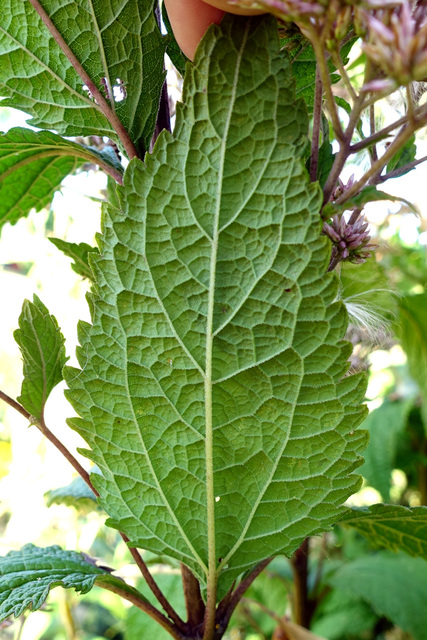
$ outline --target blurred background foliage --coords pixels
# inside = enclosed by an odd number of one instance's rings
[[[369,370],[367,398],[370,412],[365,424],[371,436],[362,471],[365,481],[362,490],[351,499],[352,505],[369,505],[378,502],[410,506],[427,505],[427,207],[425,203],[426,168],[422,164],[408,174],[387,184],[388,193],[408,199],[419,208],[419,217],[405,204],[381,202],[369,204],[365,210],[377,248],[374,258],[362,265],[342,264],[339,271],[341,295],[351,315],[347,338],[353,343],[352,370]],[[293,613],[293,575],[290,561],[278,557],[250,587],[234,616],[226,637],[230,640],[308,640],[316,637],[337,640],[425,640],[427,625],[427,562],[375,548],[355,530],[337,527],[333,532],[309,540],[308,595],[313,636],[295,636],[280,623]],[[23,300],[37,294],[55,316],[66,338],[67,353],[74,365],[77,320],[90,318],[85,298],[90,282],[70,268],[71,262],[49,239],[95,245],[95,234],[99,230],[100,206],[107,193],[106,175],[87,165],[77,175],[67,178],[48,209],[4,228],[0,240],[0,285],[3,301],[0,316],[0,387],[13,397],[20,395],[21,365],[19,350],[13,338]],[[116,532],[103,526],[105,518],[79,479],[38,431],[5,404],[0,404],[0,555],[31,541],[40,546],[55,544],[89,553],[141,588],[147,597],[152,597],[141,582],[126,547]],[[169,636],[138,609],[99,588],[78,599],[73,592],[55,589],[43,609],[0,627],[1,640],[166,640]],[[48,401],[46,420],[53,432],[74,452],[83,443],[64,423],[70,412],[59,384]],[[179,613],[184,613],[179,567],[146,553],[144,557],[162,588]],[[402,107],[396,94],[378,109],[378,125],[385,126]],[[26,124],[24,115],[7,108],[0,108],[0,129]],[[345,169],[349,177],[361,172],[370,159],[364,152]],[[415,144],[420,156],[427,153],[427,137],[420,132],[405,152],[410,155]],[[355,51],[348,66],[355,82],[361,67],[361,56]],[[179,96],[180,80],[177,75],[171,79],[171,95]],[[344,122],[348,115],[343,108],[340,113]],[[358,127],[362,137],[365,122]]]

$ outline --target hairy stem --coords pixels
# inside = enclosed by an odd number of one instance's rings
[[[181,566],[181,571],[184,595],[187,615],[187,624],[192,628],[202,625],[205,611],[205,606],[201,594],[199,582],[187,566],[182,563]]]
[[[313,114],[313,125],[311,145],[310,168],[310,179],[313,183],[317,180],[319,152],[319,142],[320,128],[322,113],[322,97],[323,91],[322,82],[319,71],[319,67],[317,63],[316,69],[315,92]]]
[[[99,108],[117,134],[130,160],[131,158],[138,156],[137,151],[127,131],[118,117],[104,97],[101,90],[97,87],[65,40],[41,4],[39,0],[29,0],[54,39],[75,70],[89,90]]]
[[[308,590],[308,567],[309,545],[309,538],[306,538],[302,544],[293,555],[291,559],[294,581],[294,621],[301,626],[309,629],[311,614],[309,605]]]

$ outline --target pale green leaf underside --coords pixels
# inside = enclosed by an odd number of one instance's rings
[[[107,85],[111,106],[136,144],[141,143],[141,148],[148,148],[155,122],[160,92],[164,77],[163,62],[165,43],[159,32],[154,13],[154,1],[148,0],[43,0],[42,6],[100,91]],[[32,115],[31,124],[40,128],[53,129],[65,135],[103,135],[115,138],[116,134],[98,106],[83,87],[84,83],[55,42],[30,2],[19,0],[2,0],[0,16],[0,95],[6,98],[1,105],[17,108]],[[123,95],[123,86],[127,97],[120,99]]]
[[[5,222],[15,223],[19,218],[27,215],[32,207],[38,211],[50,203],[54,194],[60,187],[62,180],[86,162],[111,166],[118,173],[122,172],[121,164],[109,154],[72,142],[48,131],[33,131],[27,128],[14,128],[4,134],[0,134],[0,230]]]
[[[179,112],[174,137],[162,135],[146,165],[132,160],[127,170],[121,196],[122,210],[111,209],[105,213],[100,256],[92,260],[97,286],[92,300],[93,326],[81,324],[79,359],[82,371],[68,370],[69,397],[81,418],[70,421],[92,448],[89,454],[105,476],[95,481],[104,508],[135,545],[182,560],[205,581],[208,568],[208,548],[214,548],[217,571],[228,574],[221,587],[265,557],[292,552],[306,535],[323,530],[340,517],[340,503],[359,486],[359,477],[351,472],[359,465],[358,453],[365,445],[365,435],[354,430],[363,417],[364,378],[345,377],[350,346],[341,342],[347,322],[343,304],[334,302],[338,288],[333,274],[325,274],[330,256],[326,240],[320,236],[320,192],[310,184],[299,158],[304,148],[307,123],[302,104],[295,101],[288,62],[278,54],[276,22],[270,18],[248,20],[229,17],[207,34],[194,67],[187,70],[184,106]],[[215,533],[208,519],[207,504],[215,509]]]
[[[374,545],[387,548],[393,551],[403,551],[411,556],[422,557],[427,561],[427,507],[419,507],[409,508],[397,505],[376,504],[368,508],[348,510],[344,517],[338,524],[356,529],[370,540]]]
[[[36,612],[45,602],[51,589],[57,586],[65,588],[74,588],[77,592],[86,593],[92,588],[98,576],[109,575],[106,571],[97,566],[95,561],[83,554],[72,551],[65,551],[57,546],[41,548],[28,544],[18,551],[12,551],[5,556],[0,558],[0,622],[12,615],[18,617],[28,608]]]
[[[45,493],[45,498],[48,508],[54,504],[63,504],[67,506],[71,506],[77,509],[94,510],[97,508],[97,499],[93,491],[89,488],[87,484],[81,477],[77,477],[68,485],[51,490]]]
[[[24,377],[21,389],[21,394],[18,400],[30,414],[38,419],[42,417],[45,404],[51,391],[62,379],[62,369],[67,359],[65,353],[64,338],[60,331],[56,320],[35,294],[34,301],[25,300],[19,320],[19,328],[14,333],[14,337],[20,348],[23,360],[23,371]]]

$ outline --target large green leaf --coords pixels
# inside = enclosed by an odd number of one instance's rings
[[[366,460],[360,470],[366,479],[368,484],[377,490],[385,501],[390,501],[390,493],[392,472],[395,466],[399,434],[403,433],[410,407],[410,403],[398,401],[394,402],[385,401],[380,407],[370,413],[363,425],[369,431],[370,440],[364,456]]]
[[[97,566],[95,560],[83,554],[72,551],[65,551],[57,546],[41,548],[28,544],[18,551],[11,551],[5,556],[0,558],[0,622],[12,615],[18,617],[28,609],[36,611],[43,605],[47,598],[51,589],[59,585],[65,588],[74,588],[77,592],[86,593],[94,586],[96,580],[101,576],[108,576],[109,572]]]
[[[42,131],[37,132],[26,128],[14,128],[4,134],[0,134],[0,230],[5,222],[15,223],[19,218],[26,216],[33,207],[38,211],[50,203],[55,191],[59,189],[63,179],[86,162],[98,164],[111,171],[119,178],[123,170],[120,164],[113,154],[72,142],[50,132]]]
[[[427,561],[427,507],[408,508],[398,505],[377,504],[368,508],[358,509],[350,509],[339,524],[357,529],[374,544],[395,551],[403,551],[408,554],[417,557],[422,557]]]
[[[332,586],[345,592],[351,593],[369,603],[377,613],[385,616],[404,630],[412,634],[415,640],[425,640],[427,624],[427,562],[421,558],[412,558],[403,553],[399,554],[390,554],[386,551],[373,556],[369,556],[358,559],[345,566],[337,572],[331,581]]]
[[[31,415],[38,419],[42,417],[46,401],[51,391],[62,379],[62,369],[67,359],[65,354],[64,339],[61,333],[56,320],[35,294],[32,302],[25,300],[23,306],[22,312],[19,318],[19,328],[14,333],[14,337],[20,348],[22,354],[24,378],[22,383],[21,394],[18,400]]]
[[[94,478],[102,506],[134,545],[182,560],[205,582],[207,573],[223,574],[222,591],[241,573],[269,555],[291,553],[307,535],[322,531],[339,518],[341,502],[361,485],[354,470],[360,463],[358,454],[366,446],[366,434],[355,429],[363,418],[364,375],[345,377],[351,346],[341,340],[348,325],[344,305],[336,301],[337,279],[326,272],[329,260],[328,240],[320,235],[321,192],[316,185],[310,185],[300,157],[304,149],[307,120],[301,102],[294,99],[293,82],[286,59],[279,55],[275,20],[270,17],[248,19],[227,17],[220,27],[212,27],[199,50],[195,67],[187,68],[183,107],[179,111],[174,136],[162,134],[145,165],[138,160],[130,162],[120,194],[122,208],[105,210],[99,256],[92,259],[96,285],[92,299],[93,325],[80,324],[80,370],[68,369],[69,397],[80,417],[69,422],[89,443],[88,456],[99,466],[104,478]]]
[[[42,0],[42,6],[95,85],[107,98],[110,106],[141,151],[148,148],[155,122],[163,76],[163,61],[165,43],[159,31],[154,13],[155,0],[72,0],[65,3],[57,0]],[[112,126],[85,88],[83,81],[55,41],[30,2],[19,0],[3,0],[0,14],[0,95],[5,97],[1,105],[17,108],[31,115],[30,125],[51,129],[68,136],[92,134],[117,138]]]

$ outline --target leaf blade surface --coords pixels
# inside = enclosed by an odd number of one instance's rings
[[[69,397],[81,418],[69,422],[85,438],[104,477],[95,481],[104,508],[135,545],[171,555],[187,564],[204,581],[211,568],[213,544],[218,575],[226,574],[222,589],[244,571],[270,555],[292,552],[307,534],[323,530],[339,517],[341,502],[360,485],[354,471],[366,436],[354,430],[365,413],[359,405],[364,393],[363,376],[345,377],[349,347],[341,342],[347,322],[343,305],[334,302],[337,290],[335,276],[325,274],[329,260],[327,240],[320,238],[320,191],[309,182],[301,161],[308,121],[301,103],[296,103],[288,63],[278,54],[276,24],[272,18],[247,20],[229,18],[207,34],[195,67],[187,68],[184,101],[173,136],[161,135],[146,163],[130,162],[120,194],[122,211],[112,207],[105,214],[100,256],[91,260],[97,285],[93,299],[93,326],[81,324],[79,360],[82,370],[68,370]]]
[[[62,369],[67,359],[64,344],[65,340],[59,328],[56,320],[36,295],[34,295],[33,303],[25,299],[19,321],[19,328],[14,333],[14,337],[22,352],[24,378],[22,383],[21,394],[18,400],[31,415],[38,419],[42,418],[47,399],[52,389],[63,379]]]
[[[159,31],[154,13],[155,1],[123,0],[107,2],[100,0],[74,0],[64,3],[53,0],[44,0],[41,5],[96,86],[104,95],[133,141],[140,150],[148,149],[155,122],[160,92],[164,80],[163,59],[166,44]],[[99,135],[117,139],[115,130],[85,88],[83,81],[52,37],[31,3],[18,0],[4,0],[0,17],[0,95],[5,98],[1,104],[22,110],[32,116],[30,124],[39,128],[52,129],[64,135]]]
[[[28,544],[18,551],[11,551],[5,556],[0,558],[0,622],[12,615],[18,617],[29,608],[33,611],[39,610],[48,597],[50,590],[56,586],[61,586],[65,588],[74,588],[77,592],[87,593],[94,585],[98,576],[108,575],[107,571],[97,566],[95,561],[83,554],[72,551],[65,551],[57,546],[41,548]]]
[[[86,162],[98,164],[111,169],[120,178],[123,169],[117,159],[113,158],[111,154],[67,140],[55,134],[45,131],[35,131],[17,127],[0,136],[0,229],[7,222],[14,224],[19,219],[27,215],[32,207],[39,211],[50,203],[54,194],[60,187],[62,180],[68,175],[73,173]]]

